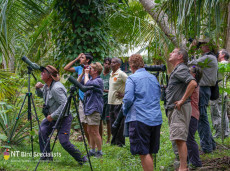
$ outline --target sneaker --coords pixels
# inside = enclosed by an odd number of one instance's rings
[[[88,160],[87,156],[83,156],[82,161],[79,161],[79,164],[82,165],[88,161]]]
[[[196,166],[192,164],[189,164],[188,166],[189,170],[196,170],[202,167],[203,166]]]
[[[173,166],[176,171],[180,166],[180,161],[174,161]]]
[[[175,155],[174,161],[173,164],[174,169],[177,170],[179,168],[180,164],[179,155]]]
[[[97,151],[95,155],[96,158],[99,158],[103,156],[103,153],[101,151]]]
[[[91,150],[89,150],[89,156],[95,156],[96,152]]]

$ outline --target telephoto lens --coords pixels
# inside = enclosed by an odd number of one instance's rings
[[[162,64],[160,65],[148,65],[150,66],[146,65],[143,67],[148,71],[162,71],[162,72],[166,71],[166,65]]]

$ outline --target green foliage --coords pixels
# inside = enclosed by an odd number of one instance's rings
[[[179,41],[182,34],[187,40],[190,38],[200,38],[201,35],[205,37],[209,37],[214,39],[216,43],[222,47],[224,47],[226,39],[226,34],[228,15],[228,6],[229,0],[224,1],[208,0],[185,0],[181,1],[175,0],[163,0],[158,6],[159,11],[164,11],[169,17],[169,23],[171,23],[171,27],[173,27],[176,31],[177,36]]]
[[[106,8],[107,7],[106,0],[98,0],[94,1],[88,0],[84,0],[76,1],[72,0],[64,1],[60,0],[56,0],[54,4],[55,9],[54,22],[52,30],[52,37],[55,42],[57,48],[54,56],[57,61],[61,65],[60,61],[69,61],[77,57],[79,53],[86,52],[91,52],[97,60],[105,57],[108,52],[109,45],[108,47],[109,38],[107,25],[106,21],[106,17],[107,13]],[[61,67],[65,66],[63,62]]]
[[[104,143],[102,147],[103,153],[103,157],[99,159],[94,157],[90,157],[93,169],[93,170],[97,171],[101,170],[103,171],[112,170],[142,170],[141,162],[138,155],[134,156],[130,154],[130,147],[129,140],[130,139],[126,138],[126,146],[122,147],[113,146]],[[163,118],[163,122],[161,127],[160,138],[160,149],[157,155],[156,170],[173,170],[173,166],[174,156],[171,143],[169,139],[169,131],[168,120],[165,114],[164,110],[163,103],[161,103],[161,109]],[[73,171],[78,170],[88,171],[90,168],[89,163],[86,163],[82,166],[78,165],[78,164],[62,147],[57,140],[53,153],[57,152],[61,153],[61,157],[54,157],[54,162],[46,163],[48,162],[41,162],[37,170],[64,170],[68,171],[73,170]],[[33,160],[30,156],[24,157],[19,155],[18,157],[10,156],[9,160],[4,160],[2,154],[0,157],[0,169],[5,170],[34,170],[39,159],[39,157],[35,157]],[[229,156],[230,152],[229,147],[230,137],[227,137],[223,145],[218,145],[221,144],[221,139],[215,139],[216,142],[218,142],[217,150],[210,154],[201,155],[202,162],[205,160],[219,158],[225,156]],[[10,152],[11,151],[17,151],[30,153],[32,148],[28,144],[30,140],[28,139],[24,139],[24,143],[20,145],[10,147]],[[77,142],[76,140],[75,131],[71,130],[70,139],[73,144],[85,155],[86,155],[85,147],[83,142]],[[35,143],[34,148],[34,152],[39,152],[39,145]],[[199,144],[199,137],[197,132],[195,136],[198,144]],[[0,150],[3,152],[5,148],[9,148],[7,147],[1,146]],[[106,142],[106,138],[107,137],[103,136],[103,141]],[[51,138],[51,145],[55,141]],[[210,114],[209,117],[209,121],[211,124]],[[224,144],[225,148],[222,148]],[[207,111],[210,113],[210,110]]]
[[[0,140],[5,141],[7,140],[7,136],[3,134],[0,134]]]
[[[230,72],[230,63],[226,64],[218,63],[218,72],[223,73],[225,73]]]
[[[24,108],[23,108],[21,113],[20,118],[16,118],[19,111],[22,103],[22,99],[24,99],[25,95],[21,95],[23,88],[21,87],[26,86],[26,85],[25,81],[28,79],[20,78],[14,74],[3,71],[1,71],[0,74],[0,83],[2,92],[0,97],[0,134],[5,136],[0,136],[3,138],[0,138],[5,144],[7,140],[3,137],[7,137],[8,141],[12,133],[12,135],[11,144],[18,144],[22,142],[29,134],[27,134],[28,129],[29,125],[29,122],[26,123],[26,120],[19,119],[27,113],[27,103],[25,103]],[[18,121],[16,125],[15,124],[16,119]],[[15,125],[15,129],[13,132],[13,130],[14,125]]]
[[[230,63],[226,64],[220,63],[218,63],[218,72],[222,74],[220,75],[223,75],[224,79],[222,81],[221,79],[221,84],[219,84],[220,93],[223,95],[224,92],[228,92],[226,93],[230,94],[229,80],[230,76]]]
[[[18,1],[10,0],[2,0],[0,4],[0,12],[1,10],[0,17],[1,22],[0,24],[1,28],[0,33],[0,42],[1,56],[3,64],[5,69],[9,67],[14,72],[14,63],[16,58],[20,57],[22,50],[27,51],[28,40],[27,39],[30,33],[35,30],[35,26],[39,23],[41,19],[45,14],[43,9],[47,9],[45,4],[43,0],[39,1],[29,0],[22,0]],[[20,47],[20,51],[19,48],[17,48]]]
[[[202,69],[206,68],[210,68],[209,64],[212,60],[208,58],[207,58],[202,62],[198,62],[198,64]]]
[[[29,122],[25,123],[24,121],[19,118],[17,123],[16,126],[15,123],[16,119],[17,121],[17,115],[16,117],[17,112],[18,112],[16,107],[8,104],[9,103],[4,102],[0,102],[0,109],[1,107],[0,114],[0,123],[1,133],[4,133],[5,137],[7,137],[7,139],[8,141],[12,133],[12,138],[10,142],[12,144],[19,144],[29,135],[27,134],[26,133],[27,130],[28,132]],[[22,117],[26,111],[25,109],[22,113]],[[15,124],[15,128],[14,132],[13,130]],[[4,139],[2,140],[6,142],[6,139]]]
[[[115,45],[113,53],[117,56],[123,56],[130,50],[135,50],[138,46],[139,50],[133,53],[141,53],[146,50],[148,53],[148,59],[147,63],[155,63],[154,59],[163,62],[167,59],[166,53],[167,53],[166,49],[172,50],[173,46],[171,42],[164,33],[158,26],[157,24],[144,9],[142,5],[141,5],[139,1],[133,0],[134,1],[129,1],[128,6],[124,4],[118,4],[118,9],[111,12],[108,21],[111,29],[111,33],[114,37],[117,42],[119,42],[120,48]]]
[[[7,99],[11,100],[13,99],[15,94],[17,93],[19,85],[22,85],[23,83],[23,79],[19,78],[20,77],[16,75],[6,71],[2,70],[0,70],[0,100]]]

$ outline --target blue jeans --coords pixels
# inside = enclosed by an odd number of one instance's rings
[[[83,160],[83,157],[82,157],[80,152],[74,145],[70,143],[69,138],[70,130],[71,128],[72,118],[73,120],[72,115],[70,115],[68,116],[63,118],[61,125],[61,127],[58,134],[58,138],[62,146],[73,158],[81,164],[82,164]],[[49,122],[47,119],[44,119],[41,123],[41,129],[39,132],[39,141],[40,149],[41,153],[42,153],[45,147],[45,145],[42,141],[42,135],[45,142],[46,143],[48,139],[48,138],[51,133],[56,122],[56,121]],[[45,153],[49,153],[48,154],[51,152],[50,147],[50,141],[45,151]]]
[[[212,136],[207,114],[207,108],[211,93],[210,87],[206,86],[202,86],[200,87],[199,96],[199,102],[200,118],[198,124],[198,131],[200,139],[201,149],[202,147],[203,152],[208,153],[209,153],[216,149],[216,144]]]

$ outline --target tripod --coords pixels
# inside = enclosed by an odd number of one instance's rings
[[[91,170],[93,170],[92,167],[86,142],[85,140],[84,131],[81,124],[79,114],[77,108],[76,98],[74,94],[77,90],[76,87],[71,87],[70,92],[70,94],[64,107],[56,122],[50,135],[48,139],[42,152],[43,155],[45,153],[50,141],[52,136],[54,133],[55,129],[57,129],[57,133],[52,147],[51,149],[51,153],[53,151],[57,138],[59,131],[62,125],[63,118],[64,118],[66,112],[69,116],[70,112],[71,101],[73,98],[74,104],[74,106],[76,110],[77,114],[77,116],[81,131],[85,147],[87,154],[87,155]],[[35,171],[37,170],[39,163],[40,165],[41,158],[41,156],[36,166]]]
[[[38,118],[35,106],[33,99],[32,94],[30,91],[30,74],[32,74],[35,80],[37,80],[33,74],[32,72],[33,70],[30,66],[26,67],[28,68],[27,75],[28,73],[28,92],[27,92],[22,104],[22,105],[18,114],[16,118],[14,126],[10,136],[8,140],[8,143],[10,143],[18,121],[20,118],[21,113],[23,108],[25,104],[26,99],[28,98],[28,119],[30,122],[30,129],[32,133],[32,116],[31,105],[32,103],[35,114],[35,117],[38,123],[39,127],[40,130],[40,127],[39,118]],[[34,158],[33,145],[33,135],[31,135],[31,142],[32,154],[32,158]],[[43,138],[42,136],[42,141],[44,142]]]

